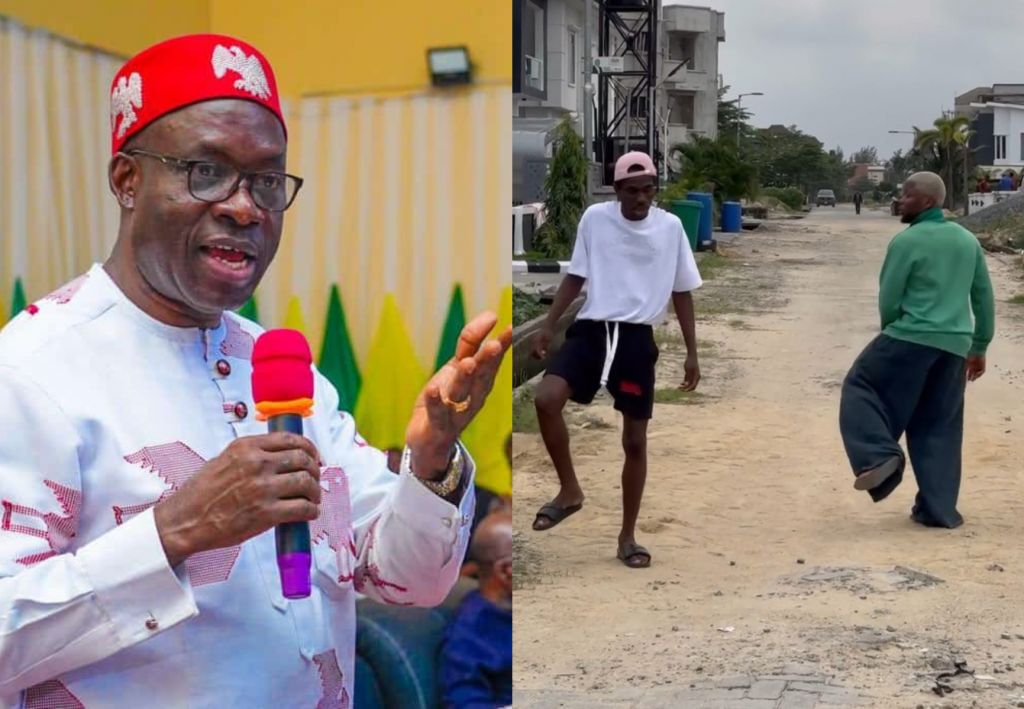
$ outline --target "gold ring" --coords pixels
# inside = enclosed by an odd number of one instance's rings
[[[456,402],[451,400],[442,390],[440,393],[440,397],[443,404],[451,408],[457,413],[462,413],[468,409],[471,401],[471,395],[468,395],[464,400]]]

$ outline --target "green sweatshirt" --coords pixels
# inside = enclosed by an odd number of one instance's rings
[[[983,355],[994,334],[994,301],[992,287],[983,252],[976,238],[960,225],[945,221],[941,209],[933,208],[921,213],[907,229],[895,236],[890,243],[880,275],[879,308],[883,333],[894,338],[940,349],[960,356]]]

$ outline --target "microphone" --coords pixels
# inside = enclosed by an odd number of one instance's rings
[[[306,338],[298,331],[286,329],[268,330],[256,340],[252,357],[252,386],[257,420],[268,421],[268,432],[286,431],[303,436],[303,418],[312,415],[313,395],[312,355]],[[278,525],[275,529],[277,559],[283,595],[286,599],[309,598],[311,591],[311,547],[309,525],[304,521]]]

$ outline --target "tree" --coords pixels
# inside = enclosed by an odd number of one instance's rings
[[[852,154],[850,161],[855,164],[868,164],[873,165],[877,164],[879,160],[878,158],[877,149],[873,146],[867,146],[861,148]]]
[[[955,116],[945,115],[933,121],[933,128],[924,130],[914,127],[915,137],[915,149],[924,155],[933,157],[946,184],[947,193],[945,206],[951,207],[953,203],[954,165],[963,161],[972,132],[969,128],[970,122],[966,116]]]
[[[794,126],[774,126],[768,129],[756,130],[744,146],[744,157],[757,168],[764,186],[782,187],[795,186],[807,193],[823,188],[834,189],[838,195],[845,184],[845,170],[841,150],[825,151],[822,144],[817,138],[803,133]]]
[[[571,255],[577,228],[580,218],[587,205],[587,177],[588,163],[583,147],[583,141],[577,133],[571,120],[567,117],[560,122],[555,130],[553,155],[544,184],[545,208],[545,224],[537,231],[535,243],[537,250],[550,258],[565,259]]]
[[[682,168],[682,178],[673,185],[672,192],[698,188],[711,191],[717,203],[749,197],[755,193],[758,173],[756,167],[740,158],[732,139],[724,135],[714,140],[703,136],[693,136],[690,142],[671,147],[673,157],[680,161]]]

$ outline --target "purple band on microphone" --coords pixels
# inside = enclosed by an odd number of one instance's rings
[[[278,565],[280,573],[282,592],[285,598],[294,599],[309,597],[311,592],[311,574],[310,574],[312,558],[311,554],[307,552],[292,552],[278,555]]]

